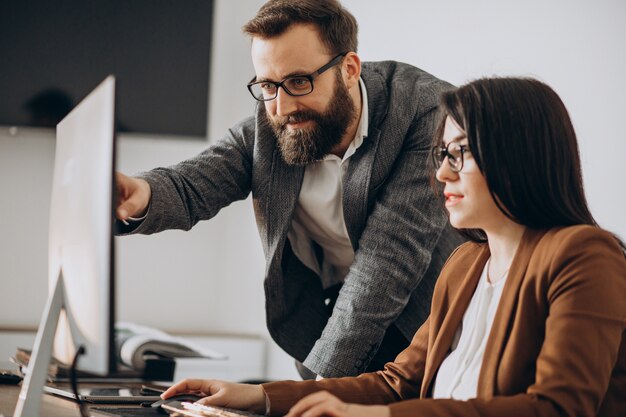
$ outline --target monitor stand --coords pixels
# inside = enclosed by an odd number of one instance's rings
[[[65,307],[65,294],[62,271],[60,271],[59,276],[52,292],[48,298],[38,330],[32,352],[30,357],[17,404],[13,417],[36,417],[40,416],[40,409],[43,390],[48,374],[49,366],[52,354],[52,349],[56,330],[61,312]]]

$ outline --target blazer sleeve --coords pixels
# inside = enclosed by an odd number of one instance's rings
[[[298,382],[281,382],[262,385],[270,403],[270,415],[282,415],[301,398],[315,391],[327,390],[344,401],[365,404],[388,404],[392,417],[428,416],[433,417],[530,417],[595,416],[605,395],[619,353],[626,324],[626,258],[612,236],[596,228],[588,227],[553,243],[551,253],[542,254],[546,259],[543,264],[550,278],[548,291],[541,295],[547,298],[549,309],[543,346],[537,359],[535,382],[523,392],[512,395],[499,395],[462,401],[450,399],[417,399],[427,355],[429,325],[428,321],[420,328],[409,347],[382,371],[354,377]]]
[[[540,254],[545,260],[544,265],[550,281],[545,295],[549,307],[543,344],[536,362],[535,381],[524,392],[514,395],[495,395],[490,398],[480,398],[463,401],[448,399],[423,399],[398,402],[390,405],[391,415],[397,417],[422,415],[432,417],[519,417],[596,416],[607,390],[620,350],[626,325],[626,259],[613,236],[595,227],[584,227],[553,241],[549,253]]]
[[[146,218],[133,230],[127,230],[135,233],[150,234],[170,229],[190,230],[198,221],[212,218],[224,207],[235,201],[245,199],[251,190],[252,154],[252,145],[254,134],[254,119],[250,118],[231,128],[221,140],[196,156],[170,167],[158,168],[138,175],[150,184],[152,194],[149,208]]]
[[[361,236],[355,258],[345,279],[332,313],[321,335],[303,363],[307,368],[324,377],[354,376],[364,372],[378,349],[387,328],[395,321],[405,308],[412,293],[420,283],[430,264],[432,255],[447,223],[447,218],[431,186],[431,170],[428,164],[432,134],[437,115],[434,107],[412,122],[399,155],[390,174],[382,185]],[[425,303],[430,304],[429,298]]]
[[[357,377],[331,378],[318,381],[284,381],[268,383],[262,385],[267,397],[269,405],[269,416],[281,416],[287,413],[292,406],[305,396],[318,391],[328,391],[340,398],[343,402],[366,404],[386,404],[406,399],[419,397],[421,382],[424,372],[428,344],[429,324],[428,319],[420,328],[413,338],[411,344],[402,352],[398,356],[394,362],[386,364],[384,370],[372,373],[363,374]]]

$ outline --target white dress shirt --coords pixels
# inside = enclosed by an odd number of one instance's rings
[[[348,167],[349,159],[362,144],[368,132],[368,111],[366,87],[360,78],[359,83],[362,100],[362,106],[359,124],[355,136],[342,158],[332,154],[328,155],[322,160],[306,166],[301,189],[288,235],[294,253],[301,262],[320,276],[324,288],[343,282],[354,259],[354,252],[346,227],[343,211],[343,179]],[[313,247],[313,241],[321,247],[322,252],[321,263],[316,256]]]
[[[483,271],[474,294],[465,313],[461,324],[454,337],[451,347],[451,351],[440,366],[433,389],[433,398],[450,398],[458,400],[464,400],[476,398],[477,393],[478,379],[483,360],[486,345],[506,279],[506,275],[494,284],[489,283],[487,279],[488,262]]]

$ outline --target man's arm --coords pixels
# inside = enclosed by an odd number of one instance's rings
[[[171,167],[154,169],[138,175],[134,180],[140,184],[147,184],[149,192],[149,206],[137,212],[147,210],[147,217],[131,232],[149,234],[169,229],[177,229],[188,230],[199,221],[209,219],[216,215],[220,209],[235,201],[243,199],[249,194],[251,186],[252,158],[252,145],[254,134],[254,119],[250,118],[234,127],[218,142],[196,156]],[[117,218],[124,218],[120,212],[126,206],[120,205]],[[136,206],[141,206],[141,200]],[[127,210],[126,215],[132,215]]]
[[[432,109],[414,121],[393,168],[379,193],[359,242],[354,261],[341,289],[332,314],[321,336],[304,362],[305,367],[325,377],[356,375],[364,371],[378,349],[387,328],[395,321],[405,308],[411,294],[415,290],[430,264],[431,256],[447,223],[447,217],[431,185],[431,168],[428,163],[432,134],[436,120],[436,108]]]
[[[127,176],[117,171],[115,180],[117,189],[117,199],[118,205],[116,211],[116,217],[120,220],[127,223],[127,220],[144,217],[146,214],[151,197],[151,190],[150,186],[145,180]]]

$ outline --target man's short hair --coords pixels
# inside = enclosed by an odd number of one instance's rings
[[[335,54],[357,51],[357,41],[358,25],[353,15],[336,0],[270,0],[260,8],[255,17],[242,28],[244,32],[252,37],[271,38],[282,34],[293,25],[299,23],[316,25],[320,38],[330,54]]]

